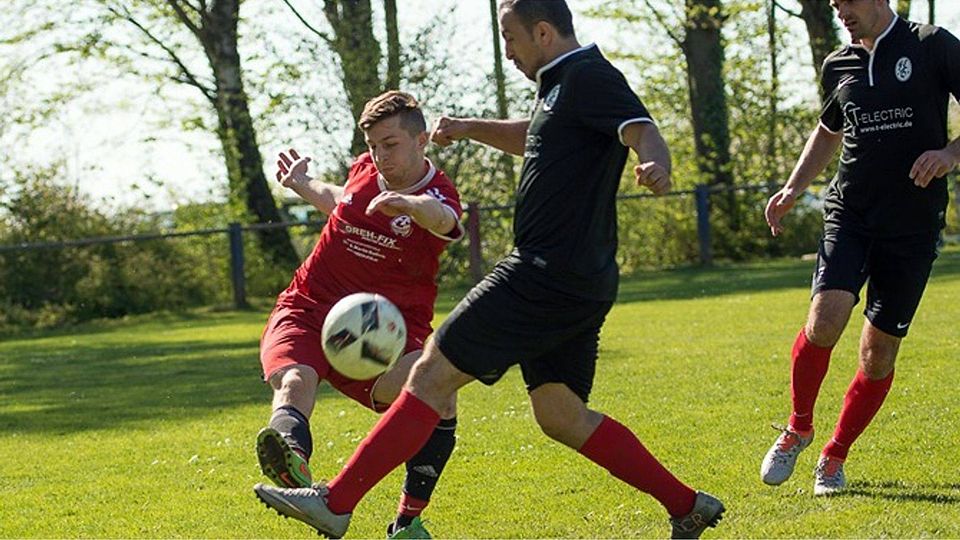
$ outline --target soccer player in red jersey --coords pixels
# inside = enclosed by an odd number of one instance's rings
[[[439,420],[442,406],[459,388],[475,380],[491,386],[513,365],[519,364],[537,423],[546,435],[583,456],[628,485],[655,498],[669,515],[673,538],[697,538],[720,520],[725,508],[719,499],[683,484],[649,452],[629,428],[588,406],[596,367],[600,329],[616,297],[619,275],[615,257],[617,246],[616,195],[631,148],[640,159],[633,172],[637,183],[660,195],[670,190],[670,154],[651,116],[622,75],[594,45],[579,46],[570,12],[564,0],[503,0],[499,13],[506,55],[526,77],[537,83],[536,102],[531,118],[522,120],[440,119],[432,137],[441,145],[460,139],[472,139],[524,157],[514,214],[514,250],[468,293],[427,344],[401,394],[340,473],[325,489],[295,490],[257,486],[258,496],[280,513],[306,522],[330,538],[346,533],[353,509],[368,490],[421,446]]]
[[[823,104],[819,126],[813,131],[794,170],[784,187],[769,200],[765,216],[774,236],[782,232],[782,220],[796,200],[841,149],[839,170],[827,190],[824,206],[825,225],[813,279],[812,300],[805,327],[799,331],[792,349],[791,392],[793,410],[788,423],[761,462],[761,479],[769,485],[780,485],[791,476],[799,453],[812,442],[814,406],[834,348],[846,326],[863,286],[869,279],[859,349],[859,368],[847,391],[834,433],[823,449],[814,472],[814,495],[831,495],[846,488],[843,465],[850,448],[878,412],[892,386],[896,356],[916,312],[937,253],[948,197],[946,175],[960,163],[960,139],[948,140],[947,113],[950,94],[960,100],[960,41],[944,29],[899,19],[886,0],[831,0],[832,6],[853,40],[827,57],[820,75]]]
[[[256,448],[263,473],[278,485],[293,488],[311,487],[312,477],[307,465],[313,448],[309,423],[319,383],[324,380],[343,394],[376,412],[383,412],[398,395],[431,330],[439,257],[448,242],[462,238],[460,197],[452,182],[424,156],[429,140],[425,119],[414,97],[394,90],[369,101],[358,122],[370,149],[353,162],[344,187],[325,183],[308,176],[309,157],[301,157],[293,150],[279,156],[277,179],[329,217],[312,252],[295,274],[290,286],[280,294],[263,333],[260,354],[264,378],[274,390],[273,413],[267,426],[258,434]],[[355,292],[370,292],[385,296],[401,310],[409,332],[404,354],[384,374],[372,380],[351,380],[331,368],[322,351],[321,331],[326,314],[339,299]],[[441,472],[454,447],[455,401],[451,400],[443,407],[442,419],[421,451],[407,462],[407,474],[397,518],[388,528],[388,534],[405,537],[425,534],[418,516],[427,504]]]

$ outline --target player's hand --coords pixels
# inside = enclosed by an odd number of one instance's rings
[[[638,186],[645,186],[656,195],[662,195],[666,193],[671,189],[672,183],[670,177],[670,173],[662,166],[654,161],[642,163],[634,168],[635,175]]]
[[[366,215],[370,215],[379,212],[391,217],[405,214],[412,215],[415,210],[415,202],[410,197],[391,191],[384,191],[379,194],[370,201],[365,211]]]
[[[909,177],[913,179],[916,186],[923,188],[927,187],[934,178],[939,178],[944,176],[954,169],[957,165],[957,159],[951,154],[944,150],[936,150],[923,153],[915,162],[912,168]]]
[[[436,121],[433,127],[431,135],[431,140],[438,145],[442,147],[446,147],[458,140],[467,138],[467,131],[468,127],[466,121],[460,119],[441,116]]]
[[[765,218],[773,236],[778,236],[782,231],[781,219],[795,205],[797,194],[791,189],[787,188],[783,188],[769,199],[765,209]]]
[[[276,179],[285,187],[292,188],[296,185],[308,182],[313,179],[307,175],[308,165],[311,160],[310,157],[300,157],[296,150],[290,148],[289,155],[281,152],[277,163],[278,169],[276,173]]]

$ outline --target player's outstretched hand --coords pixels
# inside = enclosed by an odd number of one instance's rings
[[[654,161],[642,163],[634,168],[637,185],[646,187],[656,195],[662,195],[670,191],[672,185],[669,172],[662,166]]]
[[[765,209],[765,218],[773,236],[778,236],[783,230],[781,220],[786,213],[793,207],[796,201],[796,195],[792,189],[783,188],[771,197],[768,202]]]
[[[467,125],[463,120],[444,116],[440,116],[435,123],[431,135],[431,140],[435,143],[442,147],[446,147],[458,140],[466,138]]]
[[[923,188],[927,187],[932,180],[944,176],[954,169],[957,165],[956,159],[948,152],[944,150],[936,150],[923,153],[915,162],[910,173],[910,178],[914,180],[914,184],[919,187]]]
[[[279,159],[277,162],[278,169],[276,173],[276,178],[284,187],[291,188],[298,184],[305,183],[313,179],[306,174],[311,157],[300,157],[297,151],[291,148],[288,155],[282,152],[279,155]]]
[[[372,199],[365,210],[366,215],[371,215],[377,212],[380,212],[390,217],[394,217],[403,214],[412,214],[414,209],[414,202],[408,197],[392,191],[384,191]]]

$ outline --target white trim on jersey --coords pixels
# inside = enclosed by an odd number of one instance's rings
[[[631,119],[627,120],[621,123],[618,128],[618,136],[619,140],[622,145],[627,146],[626,142],[624,140],[623,135],[623,131],[625,127],[631,124],[638,123],[648,123],[656,125],[653,119],[648,117],[638,117]]]
[[[867,51],[869,55],[868,70],[869,86],[871,87],[875,86],[874,82],[873,69],[875,54],[881,40],[887,36],[892,30],[900,18],[896,13],[895,13],[891,22],[888,27],[875,39],[873,49],[867,49],[861,42],[851,44],[852,47],[858,47]]]
[[[819,126],[825,130],[826,131],[832,134],[837,134],[841,133],[842,130],[835,131],[830,128],[824,124],[822,120],[820,121],[819,122]]]
[[[462,240],[465,236],[465,230],[456,212],[453,208],[446,204],[441,203],[441,206],[453,217],[455,225],[455,230],[459,233],[455,236],[451,236],[443,235],[429,229],[425,229],[438,238],[451,242],[456,242]]]
[[[399,190],[391,190],[400,194],[410,194],[420,190],[430,183],[436,174],[437,169],[429,158],[424,158],[428,165],[428,170],[424,177],[412,186]],[[388,190],[384,177],[378,172],[377,182],[381,192]]]
[[[596,44],[592,43],[561,55],[540,68],[536,73],[535,79],[538,93],[541,86],[541,76],[546,72],[567,58],[580,52],[583,52],[591,48],[597,48]]]

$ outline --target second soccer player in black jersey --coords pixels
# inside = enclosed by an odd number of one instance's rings
[[[517,195],[514,228],[516,249],[465,297],[427,345],[404,390],[338,476],[326,488],[305,492],[271,488],[275,508],[337,538],[345,532],[354,507],[374,484],[420,449],[439,420],[438,411],[461,387],[476,379],[492,385],[513,365],[520,364],[536,420],[546,435],[573,449],[627,484],[656,498],[668,510],[674,538],[698,538],[707,527],[716,525],[725,509],[718,499],[685,486],[651,455],[627,426],[587,407],[594,376],[600,330],[617,292],[618,272],[615,257],[617,242],[615,197],[630,148],[638,154],[639,164],[634,170],[637,182],[659,195],[670,189],[670,156],[651,117],[619,71],[610,64],[595,46],[581,47],[576,38],[569,9],[563,0],[504,0],[500,5],[500,20],[507,58],[537,86],[535,110],[529,120],[505,121],[441,118],[434,131],[433,141],[445,146],[459,139],[472,139],[525,158]],[[611,536],[600,529],[597,536]]]
[[[897,17],[886,0],[830,0],[853,41],[827,57],[822,70],[823,109],[820,120],[786,186],[770,199],[765,214],[774,235],[782,231],[781,218],[842,146],[838,172],[826,193],[824,233],[813,278],[812,301],[806,325],[797,336],[792,353],[791,391],[793,410],[788,424],[764,458],[761,468],[762,481],[772,485],[782,484],[792,474],[798,455],[813,440],[813,408],[833,350],[844,329],[864,284],[869,281],[860,343],[859,369],[849,387],[833,436],[824,447],[814,474],[814,495],[830,495],[846,487],[843,465],[850,447],[877,413],[891,386],[898,349],[912,322],[935,259],[947,203],[946,174],[960,163],[960,140],[947,141],[947,108],[950,94],[960,99],[960,42],[943,28],[909,22]]]

